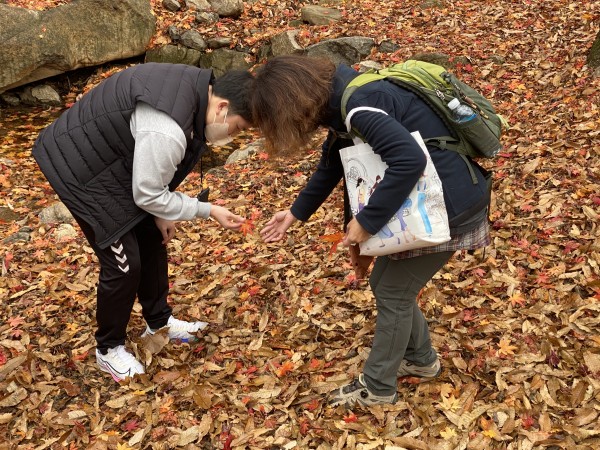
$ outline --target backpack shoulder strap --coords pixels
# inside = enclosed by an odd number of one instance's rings
[[[360,87],[370,82],[384,79],[386,76],[381,74],[374,69],[372,69],[355,77],[346,87],[342,95],[341,103],[341,107],[342,119],[345,121],[347,114],[347,104],[349,99],[354,92]]]

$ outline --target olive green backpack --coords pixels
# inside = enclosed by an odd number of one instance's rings
[[[389,67],[377,70],[373,69],[359,75],[350,82],[343,93],[341,105],[342,119],[345,120],[347,115],[347,102],[356,89],[370,82],[385,79],[413,92],[426,102],[439,116],[454,134],[453,136],[442,136],[425,139],[426,143],[442,149],[448,149],[470,157],[494,158],[501,148],[500,137],[504,128],[509,128],[506,120],[496,112],[493,106],[484,96],[439,65],[417,60],[408,60],[403,63],[395,64]],[[456,123],[448,104],[453,98],[457,98],[461,103],[469,105],[478,115],[475,119],[462,123]]]

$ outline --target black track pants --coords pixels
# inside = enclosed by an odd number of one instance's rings
[[[163,237],[155,224],[153,216],[149,216],[118,240],[105,249],[100,249],[95,242],[94,232],[89,224],[77,217],[75,218],[98,258],[100,263],[99,283],[97,290],[97,307],[96,318],[98,328],[95,335],[98,349],[102,351],[125,343],[127,327],[136,296],[142,306],[143,316],[150,327],[154,329],[164,326],[173,310],[167,303],[168,287],[168,266],[166,246],[161,243]]]

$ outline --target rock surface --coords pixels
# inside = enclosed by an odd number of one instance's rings
[[[155,20],[150,7],[150,2],[143,0],[85,0],[64,5],[45,11],[36,11],[0,4],[0,40],[2,47],[0,54],[0,93],[19,86],[79,68],[99,65],[109,61],[124,59],[143,54],[155,31]]]

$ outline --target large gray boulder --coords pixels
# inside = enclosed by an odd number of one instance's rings
[[[304,52],[304,50],[298,43],[296,38],[300,30],[288,30],[275,36],[271,40],[271,49],[273,56],[285,55],[294,54],[300,54]]]
[[[202,54],[200,51],[192,49],[179,45],[167,45],[153,49],[146,52],[145,58],[145,62],[157,62],[161,63],[184,64],[195,66],[197,66]]]
[[[253,65],[248,61],[253,59],[250,54],[225,48],[219,48],[209,53],[205,53],[200,56],[199,66],[203,68],[212,68],[214,74],[217,78],[229,70],[235,69],[238,70],[248,70]]]
[[[244,5],[242,0],[210,0],[211,7],[219,16],[226,17],[232,17],[237,18],[242,14],[244,9]]]
[[[0,55],[0,93],[22,85],[82,67],[101,65],[106,62],[133,57],[143,54],[155,31],[155,19],[152,14],[150,0],[80,0],[45,11],[36,11],[0,4],[0,41],[2,48]]]
[[[302,20],[312,25],[328,25],[333,22],[339,22],[342,18],[342,14],[340,10],[316,5],[309,5],[302,8],[301,13]]]
[[[352,65],[359,62],[370,54],[371,50],[375,45],[374,39],[366,37],[354,36],[321,41],[306,48],[307,55],[311,57],[322,57],[327,58],[337,64],[343,64]]]

